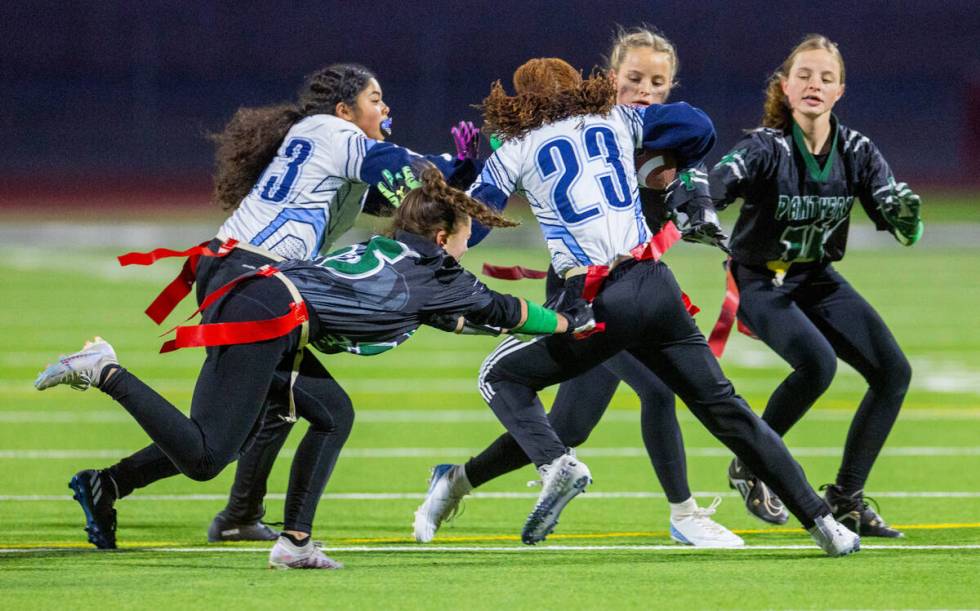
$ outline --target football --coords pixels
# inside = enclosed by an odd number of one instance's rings
[[[660,190],[665,190],[670,183],[676,178],[676,161],[671,152],[666,150],[658,151],[638,149],[635,156],[635,165],[639,187]]]

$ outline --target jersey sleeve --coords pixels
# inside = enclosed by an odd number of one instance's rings
[[[880,210],[881,205],[892,195],[895,182],[894,176],[887,162],[876,146],[866,137],[852,130],[844,142],[844,153],[853,155],[858,173],[856,193],[865,211],[873,222],[878,230],[887,230],[892,227],[885,219]]]
[[[618,109],[625,109],[634,135],[635,148],[643,148],[651,150],[671,150],[677,161],[679,169],[684,170],[695,167],[702,162],[716,141],[715,129],[712,122],[706,113],[684,102],[667,104],[653,105],[643,108],[617,106]]]
[[[520,164],[518,144],[508,142],[496,150],[486,162],[479,176],[469,189],[467,194],[498,212],[503,211],[506,206],[509,196],[518,188]],[[472,224],[471,235],[468,245],[475,246],[485,238],[490,229],[474,220]]]
[[[408,165],[412,166],[422,161],[430,163],[440,170],[450,183],[458,188],[465,188],[472,180],[476,172],[473,160],[460,160],[448,154],[434,155],[421,155],[409,149],[387,142],[377,141],[358,134],[352,134],[347,141],[348,159],[345,176],[374,186],[382,181],[382,173],[387,170],[393,173]]]
[[[520,322],[521,314],[520,302],[517,298],[492,291],[471,273],[457,265],[441,269],[437,276],[441,283],[440,290],[436,291],[429,303],[421,311],[426,317],[437,314],[451,314],[462,316],[475,323],[506,328],[512,328]],[[434,325],[442,329],[441,325]]]
[[[725,155],[718,161],[708,174],[708,180],[711,198],[718,210],[724,209],[736,199],[744,196],[746,188],[752,183],[768,176],[774,157],[772,150],[761,133],[757,131],[746,135]]]

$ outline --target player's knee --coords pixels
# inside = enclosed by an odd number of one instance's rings
[[[814,350],[800,366],[796,367],[796,371],[805,375],[809,385],[815,388],[825,388],[829,387],[836,373],[837,367],[837,360],[836,355],[832,350],[828,351]]]
[[[904,394],[909,389],[912,373],[911,365],[903,354],[899,353],[892,359],[876,368],[873,377],[869,382],[872,387],[882,392],[896,394]]]
[[[181,469],[182,473],[193,480],[202,482],[211,480],[218,476],[228,463],[223,461],[219,463],[209,460],[202,460]]]

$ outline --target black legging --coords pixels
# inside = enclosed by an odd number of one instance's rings
[[[867,380],[869,387],[857,410],[849,431],[836,483],[849,493],[862,489],[896,419],[910,382],[912,369],[890,331],[877,313],[830,264],[793,264],[780,287],[774,287],[770,270],[733,263],[733,274],[740,292],[739,318],[763,341],[793,367],[793,371],[777,388],[769,400],[762,418],[782,437],[828,388],[836,372],[837,356],[853,367]]]
[[[826,505],[808,484],[802,469],[792,456],[778,435],[755,415],[726,378],[682,302],[680,290],[666,264],[650,262],[626,263],[614,270],[594,303],[596,318],[606,323],[605,331],[579,341],[564,335],[550,336],[523,343],[507,338],[485,361],[480,374],[480,390],[493,411],[534,463],[540,467],[566,452],[566,445],[552,428],[535,391],[568,379],[625,349],[668,384],[709,431],[737,455],[775,490],[805,527],[812,526],[814,518],[829,513]]]
[[[121,403],[147,432],[156,446],[180,472],[196,480],[210,480],[238,456],[262,422],[265,401],[271,390],[286,393],[299,335],[297,330],[286,336],[262,342],[209,348],[196,385],[189,418],[134,375],[123,369],[117,371],[101,389]],[[353,423],[353,410],[348,396],[317,360],[304,357],[294,388],[297,413],[311,424],[300,444],[293,461],[285,509],[285,529],[310,532],[317,504]],[[279,316],[287,311],[291,296],[278,279],[260,279],[247,282],[224,299],[206,317],[207,322],[253,321]]]
[[[576,447],[583,444],[600,421],[621,380],[627,383],[639,397],[641,408],[641,433],[648,455],[669,502],[679,503],[691,498],[691,492],[687,481],[686,460],[681,431],[676,415],[674,393],[659,378],[632,355],[624,351],[580,375],[561,383],[548,417],[556,433],[567,446]],[[529,464],[530,460],[510,434],[506,432],[479,454],[465,464],[466,476],[474,487]],[[550,267],[546,289],[549,298],[562,289],[562,282]]]

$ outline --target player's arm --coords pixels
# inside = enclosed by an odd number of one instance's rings
[[[774,156],[771,150],[771,146],[764,138],[761,131],[756,131],[745,136],[713,166],[708,175],[709,190],[716,210],[722,210],[740,197],[744,197],[746,190],[753,182],[768,178],[774,165]]]
[[[857,193],[863,207],[878,229],[890,231],[899,243],[909,247],[919,240],[924,230],[924,225],[920,216],[921,202],[919,196],[912,191],[906,183],[896,181],[886,161],[874,144],[865,137],[858,135],[854,137],[856,150],[852,153],[858,158],[860,171],[860,180]]]
[[[654,150],[671,150],[679,167],[677,178],[668,186],[666,194],[666,208],[673,215],[683,238],[687,241],[722,247],[727,236],[723,233],[711,199],[707,174],[704,159],[715,142],[715,132],[711,119],[702,111],[682,102],[674,104],[653,105],[643,109],[633,109],[641,118],[638,136],[638,147]]]
[[[468,271],[458,268],[459,273],[445,283],[442,289],[436,293],[424,311],[424,321],[431,326],[458,333],[480,331],[492,334],[507,332],[534,335],[586,331],[596,326],[590,305],[580,299],[554,309],[548,308],[524,299],[492,291]]]
[[[516,148],[517,144],[508,144],[497,149],[486,162],[478,178],[468,190],[468,195],[487,205],[498,212],[503,211],[511,194],[516,190],[519,164]],[[469,247],[475,246],[484,239],[491,230],[473,219],[471,236],[468,242]]]

